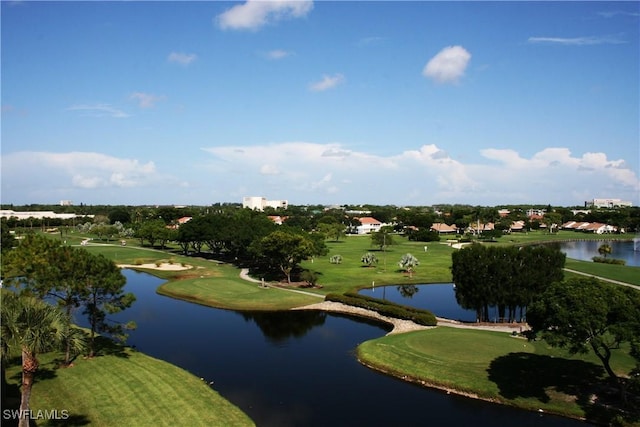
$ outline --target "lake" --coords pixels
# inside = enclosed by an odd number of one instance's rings
[[[587,261],[591,261],[594,256],[601,256],[598,252],[598,248],[605,243],[612,247],[612,253],[606,256],[608,258],[621,259],[625,261],[627,266],[640,266],[640,251],[638,247],[639,243],[632,241],[618,241],[614,240],[606,241],[598,240],[600,241],[585,240],[587,241],[577,241],[560,243],[561,250],[570,258]],[[636,247],[633,246],[635,242]]]
[[[389,327],[378,323],[327,313],[302,311],[243,313],[206,307],[158,295],[155,290],[163,281],[147,274],[124,269],[127,280],[127,290],[136,293],[138,300],[131,308],[116,317],[120,320],[135,320],[139,328],[131,333],[128,343],[144,353],[179,366],[212,383],[213,388],[244,411],[260,426],[389,426],[393,425],[420,426],[427,424],[439,426],[484,426],[507,425],[530,426],[577,426],[586,424],[578,421],[526,411],[470,399],[416,386],[373,371],[359,364],[353,353],[359,343],[384,335]]]

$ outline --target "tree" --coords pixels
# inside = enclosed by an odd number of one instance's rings
[[[318,254],[317,246],[310,238],[303,234],[295,233],[284,231],[275,231],[256,241],[252,246],[254,253],[268,263],[277,265],[279,269],[286,277],[288,283],[291,283],[291,272],[300,262]]]
[[[366,254],[361,257],[361,262],[365,264],[367,267],[371,267],[373,264],[377,264],[378,263],[378,259],[373,253],[369,252],[366,253]]]
[[[20,354],[22,366],[22,382],[21,391],[20,414],[28,414],[32,389],[36,373],[39,367],[38,354],[59,348],[64,343],[68,341],[68,337],[73,337],[72,344],[74,351],[81,352],[84,348],[85,343],[82,334],[70,332],[75,329],[70,326],[70,320],[68,315],[58,307],[46,303],[38,299],[24,295],[19,295],[13,292],[2,290],[1,318],[2,350],[4,360],[12,354]],[[21,415],[19,426],[29,427],[29,422],[28,416]]]
[[[608,255],[612,253],[612,249],[611,245],[607,244],[603,244],[598,247],[598,252],[603,256],[606,258],[607,256]]]
[[[126,208],[122,207],[118,207],[109,212],[108,216],[110,224],[115,224],[117,221],[123,224],[127,224],[131,222],[131,216],[129,212]]]
[[[561,214],[554,212],[550,212],[545,213],[543,220],[547,227],[549,233],[553,233],[554,229],[559,230],[562,223],[562,218]]]
[[[0,221],[0,227],[1,231],[0,242],[2,251],[4,251],[12,248],[15,242],[15,238],[10,232],[10,228],[7,219],[3,217]]]
[[[124,293],[124,288],[126,281],[119,268],[110,260],[101,255],[94,255],[85,251],[76,261],[77,269],[83,271],[82,286],[83,290],[78,301],[84,308],[83,312],[87,317],[90,325],[89,348],[89,357],[93,357],[95,353],[95,334],[105,332],[117,339],[122,340],[127,337],[124,333],[125,329],[131,329],[136,326],[132,323],[123,324],[119,323],[109,323],[106,315],[117,313],[131,306],[136,299],[133,293]]]
[[[100,255],[93,255],[84,249],[61,245],[56,241],[40,236],[27,236],[19,246],[7,254],[5,276],[9,285],[14,285],[23,293],[36,296],[41,299],[52,298],[70,319],[75,309],[83,306],[91,326],[91,343],[92,345],[95,332],[110,332],[117,337],[118,327],[110,328],[105,325],[106,314],[120,311],[130,306],[135,299],[132,294],[123,294],[122,290],[126,280],[117,266],[111,261]],[[69,364],[71,360],[71,344],[68,340],[64,363]],[[95,349],[91,345],[91,352]]]
[[[166,225],[162,219],[155,219],[153,220],[149,220],[142,223],[138,226],[135,233],[135,237],[139,238],[141,246],[144,245],[144,241],[146,240],[150,243],[148,244],[153,247],[157,241],[162,239],[167,233]]]
[[[339,223],[331,223],[323,222],[318,224],[318,232],[322,234],[327,238],[332,238],[336,241],[345,236],[345,226]]]
[[[399,262],[399,267],[404,270],[408,273],[410,278],[411,278],[415,269],[419,264],[419,262],[417,258],[411,254],[407,253],[402,256]]]
[[[521,314],[531,301],[553,282],[562,280],[564,263],[566,258],[557,245],[546,245],[518,247],[495,247],[476,244],[452,253],[452,275],[456,288],[456,299],[463,308],[476,310],[478,321],[489,321],[489,307],[494,306],[498,307],[498,317],[504,319],[506,310],[509,309],[508,320],[514,320],[516,311],[519,306]]]
[[[528,308],[528,321],[534,333],[539,335],[552,346],[567,348],[571,354],[586,353],[591,349],[601,362],[608,375],[619,387],[623,402],[626,396],[624,383],[613,370],[610,364],[610,360],[613,350],[620,349],[622,342],[635,342],[640,323],[640,293],[634,289],[603,283],[594,278],[574,278],[561,282],[557,282],[552,285]]]
[[[386,250],[386,247],[395,244],[393,237],[391,233],[392,229],[389,227],[382,227],[378,232],[372,232],[371,237],[372,245],[377,246],[382,250]]]

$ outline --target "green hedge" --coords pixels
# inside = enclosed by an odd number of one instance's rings
[[[326,301],[332,301],[363,308],[374,311],[382,315],[399,319],[410,320],[418,324],[428,326],[436,326],[437,322],[436,317],[429,311],[403,305],[397,304],[391,301],[383,300],[352,292],[348,292],[344,294],[328,294],[325,298]]]
[[[591,259],[595,262],[598,263],[612,264],[619,265],[626,265],[626,261],[624,260],[619,259],[607,258],[595,256]]]

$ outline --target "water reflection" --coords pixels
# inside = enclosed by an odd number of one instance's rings
[[[309,331],[315,327],[324,325],[326,320],[327,313],[318,311],[304,311],[300,312],[294,311],[282,311],[280,312],[245,312],[241,313],[242,317],[247,321],[254,321],[268,340],[275,344],[282,344],[291,338],[300,338],[306,335]]]
[[[139,299],[130,309],[118,315],[138,322],[138,329],[132,333],[129,342],[145,353],[182,367],[208,382],[213,381],[213,388],[248,414],[258,426],[382,426],[422,426],[426,423],[443,427],[469,425],[481,427],[508,424],[522,426],[576,426],[585,424],[574,420],[533,413],[425,389],[372,371],[357,362],[353,351],[359,343],[381,336],[388,331],[388,326],[364,319],[318,312],[299,311],[283,313],[241,313],[210,308],[158,295],[154,290],[162,281],[149,275],[126,270],[127,290],[135,293]],[[422,288],[414,297],[423,293]]]

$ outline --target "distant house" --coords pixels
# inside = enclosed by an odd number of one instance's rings
[[[493,231],[495,228],[495,224],[491,222],[489,222],[485,224],[481,223],[471,223],[468,228],[467,231],[473,234],[476,234],[481,233],[487,231]]]
[[[378,232],[382,226],[384,224],[372,217],[361,217],[357,218],[360,222],[362,224],[356,227],[357,234],[368,234],[374,232]]]
[[[610,225],[601,223],[579,222],[573,221],[569,221],[561,225],[562,229],[569,230],[599,234],[614,233],[618,231],[617,227]]]
[[[430,230],[436,232],[440,234],[446,234],[457,233],[458,230],[455,224],[451,225],[449,225],[445,223],[435,223],[431,225]]]
[[[598,234],[612,233],[617,231],[616,227],[610,225],[599,223],[590,223],[590,224],[582,230],[586,232]]]
[[[166,227],[172,229],[177,229],[182,225],[188,222],[193,218],[189,216],[184,216],[186,217],[182,217],[176,220],[171,224]]]
[[[268,218],[273,222],[278,225],[282,225],[283,223],[286,219],[286,217],[283,217],[275,215],[269,215]]]
[[[512,232],[520,232],[524,230],[525,226],[525,222],[521,220],[517,220],[519,221],[513,221],[510,227],[509,231]]]

